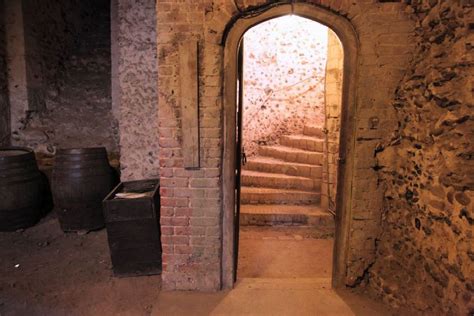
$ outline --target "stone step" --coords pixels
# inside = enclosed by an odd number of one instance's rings
[[[325,133],[323,131],[323,127],[314,125],[305,125],[303,130],[303,134],[305,135],[322,138],[325,137]]]
[[[280,144],[286,146],[300,149],[309,151],[318,152],[322,153],[323,151],[324,140],[313,136],[301,135],[283,135],[280,140]]]
[[[247,170],[272,173],[284,174],[292,176],[296,176],[309,178],[316,179],[322,179],[322,166],[317,166],[309,164],[302,164],[291,162],[287,162],[279,159],[268,157],[257,156],[249,158],[249,159],[243,168]]]
[[[332,279],[323,277],[317,278],[263,278],[260,277],[256,278],[239,278],[237,285],[239,288],[250,289],[259,291],[266,290],[270,291],[273,296],[275,291],[286,291],[287,294],[291,290],[296,290],[298,294],[297,297],[301,298],[301,291],[309,291],[326,290],[331,288]],[[349,316],[352,312],[347,307]],[[308,301],[311,301],[311,295],[310,293]],[[323,316],[323,313],[318,314]],[[288,304],[286,300],[284,303]],[[324,313],[324,315],[330,315],[325,313]],[[297,315],[295,312],[293,315]],[[337,315],[333,313],[332,315]]]
[[[321,153],[304,150],[289,147],[280,145],[275,145],[271,146],[261,146],[259,149],[259,155],[266,156],[284,160],[284,161],[315,165],[322,165],[323,159],[323,154]]]
[[[247,226],[263,226],[286,225],[302,225],[316,227],[323,229],[331,230],[335,227],[333,215],[317,206],[310,205],[306,206],[294,205],[283,205],[273,204],[263,205],[256,205],[242,204],[240,208],[240,225]]]
[[[241,176],[242,186],[257,187],[279,188],[282,189],[293,189],[305,191],[320,191],[321,185],[321,181],[303,177],[291,176],[283,174],[262,172],[246,170],[243,170]]]
[[[288,190],[268,188],[244,187],[244,185],[241,189],[241,204],[280,204],[299,205],[303,205],[316,204],[320,202],[320,193],[295,190]]]

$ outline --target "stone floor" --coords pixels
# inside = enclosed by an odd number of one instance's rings
[[[230,291],[214,293],[164,292],[160,293],[157,303],[154,307],[152,315],[240,315],[273,315],[300,315],[339,316],[360,315],[366,316],[403,315],[395,312],[391,312],[382,305],[373,301],[346,291],[337,293],[330,288],[329,279],[277,279],[255,278],[245,278],[239,280],[234,289]]]
[[[330,279],[331,275],[333,242],[333,238],[323,239],[318,238],[318,230],[307,227],[266,227],[242,226],[240,233],[239,255],[238,272],[238,278],[325,278]]]
[[[20,232],[0,233],[0,315],[177,315],[393,315],[384,306],[350,292],[335,293],[330,287],[330,276],[332,239],[323,239],[313,230],[305,228],[297,230],[292,227],[284,227],[276,229],[244,227],[241,232],[239,280],[234,291],[214,293],[160,292],[160,276],[126,278],[113,278],[105,230],[82,235],[62,233],[54,215],[51,214],[36,226]]]
[[[238,280],[234,290],[217,293],[161,292],[152,314],[157,315],[296,315],[332,315],[336,316],[355,315],[404,315],[400,313],[392,311],[382,304],[348,291],[335,291],[331,289],[331,275],[333,238],[321,239],[319,233],[310,227],[262,227],[248,226],[242,228],[240,234],[240,246]]]

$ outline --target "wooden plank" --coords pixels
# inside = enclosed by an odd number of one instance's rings
[[[182,127],[182,148],[185,168],[199,168],[199,124],[198,101],[198,42],[194,40],[188,40],[181,43],[179,48],[180,62],[180,89],[181,93]]]

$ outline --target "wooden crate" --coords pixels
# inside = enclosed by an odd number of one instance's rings
[[[103,201],[104,214],[114,275],[119,276],[129,276],[161,274],[161,255],[160,224],[159,220],[160,216],[159,180],[155,179],[153,180],[148,180],[124,182],[120,183]],[[130,199],[124,199],[116,198],[116,193],[131,192],[142,192],[144,191],[148,192],[146,197]]]

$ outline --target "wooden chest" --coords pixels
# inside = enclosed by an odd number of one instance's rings
[[[129,276],[161,274],[161,255],[160,224],[159,220],[160,216],[159,179],[151,180],[133,181],[120,183],[103,201],[104,214],[114,275],[119,276]],[[116,195],[126,195],[120,198]]]

